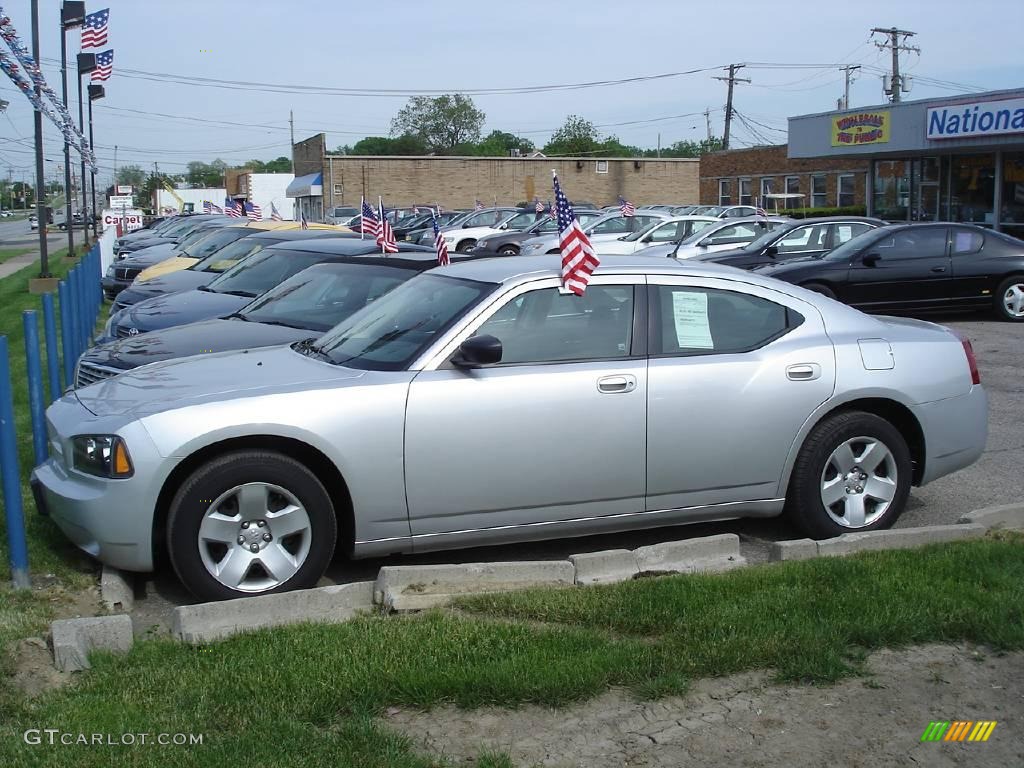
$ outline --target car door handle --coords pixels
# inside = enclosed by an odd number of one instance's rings
[[[819,364],[813,363],[807,364],[797,364],[791,365],[786,368],[786,374],[788,379],[795,381],[804,381],[815,380],[819,378],[821,374],[821,368]]]
[[[603,393],[627,393],[633,391],[636,387],[636,380],[634,376],[630,375],[615,375],[599,378],[597,382],[598,390]]]
[[[946,267],[938,266],[931,268],[930,272],[935,273],[942,273],[946,272]]]

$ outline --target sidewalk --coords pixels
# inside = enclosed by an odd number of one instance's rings
[[[39,258],[39,251],[29,252],[22,255],[8,259],[0,264],[0,279],[7,277],[30,265],[38,262]]]

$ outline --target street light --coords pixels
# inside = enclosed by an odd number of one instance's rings
[[[68,104],[67,83],[67,55],[66,34],[68,30],[82,25],[85,17],[85,2],[81,0],[64,0],[61,9],[61,56],[62,96],[63,104],[66,110]],[[65,135],[65,145],[64,149],[65,159],[65,197],[66,219],[68,238],[68,257],[74,257],[73,221],[72,210],[70,143]]]
[[[80,53],[77,55],[78,85],[79,130],[84,134],[82,77],[96,70],[96,56],[92,53]],[[87,245],[88,243],[89,222],[86,215],[89,210],[85,169],[86,165],[84,152],[81,158],[82,202],[83,236]],[[93,143],[90,138],[90,148]]]
[[[93,147],[93,111],[92,102],[104,98],[105,94],[105,89],[103,85],[97,84],[89,84],[88,89],[89,106],[88,108],[89,130],[89,141],[90,147]],[[96,202],[95,179],[95,169],[91,170],[91,193],[93,217],[94,237],[96,234],[96,215],[97,211]]]

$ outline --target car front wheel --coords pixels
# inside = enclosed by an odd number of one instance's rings
[[[468,239],[458,243],[456,251],[462,253],[467,253],[471,248],[475,246],[476,242],[475,240]]]
[[[786,502],[787,515],[809,536],[816,539],[835,537],[842,534],[890,527],[904,510],[910,490],[912,471],[909,449],[900,432],[889,422],[873,414],[857,411],[846,411],[827,417],[812,430],[801,449],[792,472]]]
[[[1013,322],[1024,322],[1024,276],[1019,275],[1010,277],[1001,282],[995,293],[995,312],[1002,319]]]
[[[514,245],[506,245],[499,249],[498,254],[506,256],[513,256],[518,255],[519,251],[518,247]]]
[[[324,573],[333,553],[337,534],[337,524],[330,497],[318,479],[300,462],[273,451],[253,450],[228,453],[199,467],[182,485],[171,504],[167,528],[167,542],[171,562],[182,583],[200,599],[217,600],[286,591],[313,586]]]

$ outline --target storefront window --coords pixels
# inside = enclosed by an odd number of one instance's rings
[[[811,206],[815,208],[827,207],[827,177],[823,174],[817,174],[811,176]]]
[[[761,205],[764,205],[768,195],[772,194],[773,190],[773,178],[762,178],[760,184],[760,197]]]
[[[854,174],[845,174],[839,176],[837,182],[837,205],[840,207],[847,207],[854,206],[856,197],[855,192],[856,184]]]
[[[1024,239],[1024,152],[1010,153],[1003,154],[1003,181],[1001,211],[1000,216],[1002,230],[1013,236]]]
[[[919,221],[938,221],[946,217],[941,216],[939,208],[940,202],[940,165],[938,157],[925,157],[914,161],[914,181],[916,189],[916,205],[912,212],[912,220]]]
[[[752,205],[751,186],[751,179],[739,179],[739,196],[738,205]]]
[[[718,204],[724,206],[731,205],[730,179],[719,179],[719,197]]]
[[[950,197],[950,218],[954,221],[970,222],[990,226],[994,224],[994,187],[995,169],[994,154],[954,156],[951,162]]]
[[[891,161],[874,161],[873,215],[889,221],[907,221],[910,201],[910,187],[911,165],[909,160],[895,160]]]

